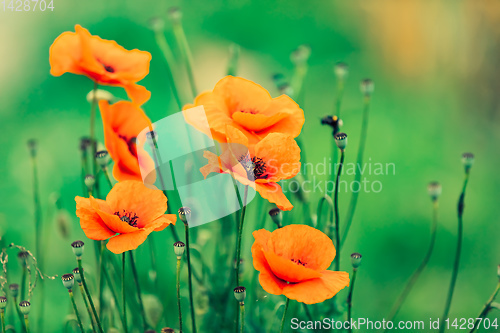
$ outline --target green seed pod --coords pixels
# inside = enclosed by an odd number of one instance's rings
[[[84,242],[80,240],[76,240],[78,241],[74,241],[71,245],[74,253],[77,258],[81,258],[82,254],[83,256],[84,248]]]
[[[428,190],[429,196],[430,196],[432,201],[434,201],[438,200],[439,196],[441,195],[442,189],[441,185],[439,182],[435,181],[428,183]]]
[[[33,159],[36,155],[37,149],[37,140],[35,139],[29,139],[27,143],[30,154],[30,155]]]
[[[342,62],[338,62],[334,67],[334,72],[337,78],[337,79],[342,80],[348,75],[348,66],[346,63]]]
[[[167,11],[168,18],[170,19],[172,23],[176,24],[180,23],[181,17],[182,19],[182,12],[180,8],[176,6],[172,7],[170,7]]]
[[[114,99],[115,97],[110,92],[105,90],[97,89],[96,91],[92,90],[87,94],[86,98],[88,103],[93,103],[95,97],[95,101],[97,102],[101,100],[104,100],[109,102],[110,104]]]
[[[360,85],[360,89],[363,94],[368,97],[371,96],[374,90],[374,84],[372,80],[370,79],[365,79],[363,80],[362,80]]]
[[[242,286],[240,286],[235,288],[234,289],[234,295],[236,299],[238,302],[243,303],[246,297],[246,288]]]
[[[340,150],[344,150],[346,148],[347,144],[347,134],[346,134],[342,132],[340,133],[336,133],[334,136],[335,142],[337,146]]]
[[[282,211],[278,208],[271,208],[273,209],[269,210],[269,214],[274,223],[279,227],[281,227],[282,217]]]
[[[471,153],[464,153],[462,156],[462,162],[464,166],[466,173],[471,168],[474,163],[474,155]]]
[[[29,253],[26,251],[20,251],[17,256],[21,265],[21,266],[25,267],[27,264],[27,260],[29,257]]]
[[[70,273],[66,274],[65,274],[61,277],[63,285],[69,290],[73,290],[71,289],[73,288],[75,279],[74,280],[74,275]]]
[[[9,285],[9,289],[13,298],[14,298],[18,297],[19,291],[19,285],[15,283]]]
[[[293,64],[297,65],[295,66],[300,66],[305,64],[309,58],[311,54],[311,50],[310,46],[303,44],[304,45],[299,45],[297,49],[292,52],[290,58]]]
[[[191,213],[191,209],[188,207],[182,207],[180,208],[179,208],[178,212],[180,220],[187,226],[190,219]]]
[[[74,268],[72,272],[74,276],[75,281],[80,284],[82,281],[81,277],[80,270],[77,266],[76,268]]]
[[[361,265],[362,257],[362,255],[358,253],[352,253],[351,256],[351,263],[353,268],[356,269]]]
[[[183,242],[179,241],[174,243],[174,251],[177,257],[177,259],[181,259],[182,256],[185,250],[185,244]]]
[[[175,333],[174,329],[166,327],[165,327],[161,329],[161,333]]]
[[[30,302],[26,301],[21,301],[19,304],[20,309],[21,313],[25,315],[25,316],[29,314],[30,312]]]
[[[92,175],[86,175],[84,181],[85,185],[86,185],[89,192],[93,190],[92,189],[95,183],[95,177]]]
[[[7,298],[4,296],[0,296],[0,310],[4,310],[7,306]]]
[[[101,150],[96,152],[95,156],[97,163],[101,168],[105,168],[109,163],[110,158],[107,150]]]
[[[84,137],[80,138],[80,150],[84,153],[86,153],[88,148],[90,147],[92,142],[90,138],[88,137]]]

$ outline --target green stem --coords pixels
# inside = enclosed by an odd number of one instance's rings
[[[80,328],[82,333],[84,333],[85,332],[83,326],[79,313],[77,306],[75,302],[74,297],[72,290],[69,290],[69,293],[70,299],[72,303],[75,313],[75,314],[77,318],[78,324]]]
[[[338,271],[340,270],[340,240],[339,223],[340,223],[339,219],[338,196],[339,182],[345,155],[344,150],[341,150],[340,160],[336,177],[334,195],[334,201],[335,223],[335,232],[337,252],[335,259],[335,270]]]
[[[155,38],[158,45],[166,61],[167,69],[167,75],[171,89],[179,109],[182,109],[182,103],[180,98],[179,93],[175,84],[175,76],[173,72],[173,68],[175,67],[175,63],[174,59],[173,54],[162,30],[155,30]]]
[[[110,289],[115,303],[118,310],[119,315],[123,326],[125,326],[125,321],[120,311],[119,310],[119,305],[118,296],[116,291],[114,287],[110,277],[109,273],[105,268],[104,272],[104,276],[108,285]]]
[[[85,296],[85,292],[82,283],[79,283],[79,286],[84,303],[87,310],[92,327],[92,329],[94,333],[97,332],[92,314],[87,298]]]
[[[349,323],[351,322],[352,314],[352,299],[354,288],[357,273],[357,269],[353,268],[353,273],[350,287],[349,292],[347,299],[347,308],[348,306],[347,315],[347,322]],[[349,324],[349,332],[352,332],[352,328]]]
[[[185,225],[185,229],[186,247],[186,253],[188,269],[188,284],[189,290],[190,310],[191,314],[192,332],[196,333],[195,311],[194,310],[193,292],[192,283],[192,274],[191,265],[190,252],[189,231],[189,227],[186,223]]]
[[[35,246],[36,256],[38,260],[39,267],[43,270],[42,264],[41,241],[40,236],[41,238],[41,228],[42,216],[40,199],[39,184],[38,172],[37,163],[36,153],[32,155],[33,179],[33,193],[35,213],[35,240],[36,244]]]
[[[230,55],[228,64],[227,75],[236,76],[237,74],[237,68],[240,51],[240,47],[236,44],[232,44],[230,47],[229,52]]]
[[[180,292],[180,274],[181,262],[181,258],[177,259],[176,276],[176,281],[177,297],[178,309],[179,319],[179,323],[180,333],[182,333],[182,326],[183,328],[182,319],[181,301]]]
[[[426,267],[429,261],[433,251],[435,244],[437,229],[438,202],[436,198],[433,203],[433,218],[431,230],[431,238],[428,250],[423,260],[420,265],[411,277],[405,288],[391,310],[388,321],[392,321],[399,311],[404,302],[422,273]]]
[[[6,333],[5,322],[5,311],[6,310],[2,309],[0,311],[0,318],[2,326],[2,333]]]
[[[197,97],[197,91],[193,71],[193,67],[192,62],[193,64],[192,56],[181,22],[174,22],[173,28],[174,34],[177,42],[180,48],[184,64],[185,65],[191,90],[193,97]]]
[[[94,316],[100,333],[104,332],[101,324],[96,310],[89,290],[85,279],[84,272],[82,265],[82,261],[81,258],[77,258],[78,266],[83,286],[88,299],[91,306],[92,312]]]
[[[137,292],[142,319],[143,323],[143,328],[145,332],[148,328],[148,324],[147,324],[145,312],[143,303],[142,299],[141,290],[136,267],[135,262],[132,251],[127,251],[129,254],[130,261],[134,279],[137,291]]]
[[[16,307],[16,312],[17,312],[20,323],[21,329],[22,332],[26,332],[26,327],[23,319],[23,315],[20,310],[19,305],[17,298],[18,297],[13,297],[14,303],[15,309]]]
[[[109,174],[108,169],[107,167],[103,167],[102,169],[106,179],[110,188],[113,188],[113,185]]]
[[[23,259],[22,277],[21,280],[21,299],[24,300],[26,299],[26,291],[25,293],[26,286],[27,268],[27,264],[26,259]]]
[[[238,234],[237,248],[236,257],[236,269],[235,267],[236,286],[240,286],[239,277],[240,260],[241,256],[241,247],[242,237],[243,227],[246,209],[246,205],[248,193],[248,185],[245,185],[243,201],[243,203],[240,220]]]
[[[319,201],[317,209],[317,229],[322,230],[321,224],[323,220],[322,218],[323,216],[323,205],[325,202],[327,203],[331,213],[330,220],[326,222],[328,222],[332,223],[333,221],[334,207],[332,199],[327,195],[324,195]],[[329,238],[332,238],[331,234]]]
[[[439,332],[442,333],[445,331],[445,321],[448,317],[450,308],[457,279],[460,264],[460,260],[463,237],[463,216],[464,204],[465,192],[466,188],[469,178],[469,170],[466,170],[464,182],[462,190],[458,202],[458,233],[456,250],[454,264],[447,298],[443,315],[441,320],[441,324]]]
[[[240,305],[240,333],[244,333],[245,314],[245,307],[243,302],[241,302]]]
[[[126,296],[125,288],[125,252],[123,252],[122,255],[122,296],[123,314],[124,324],[125,324],[123,328],[125,333],[128,333],[127,316]]]
[[[289,305],[289,303],[290,299],[288,298],[286,299],[285,308],[283,314],[282,320],[281,322],[280,333],[283,333],[285,322],[287,312]]]
[[[500,282],[499,282],[496,287],[496,288],[485,305],[484,306],[480,313],[476,318],[482,318],[486,317],[491,308],[491,305],[500,291]],[[479,323],[477,320],[473,328],[470,332],[471,333],[475,332],[478,329],[480,321]]]
[[[25,329],[26,327],[26,333],[30,333],[29,324],[29,322],[28,315],[24,315]]]
[[[105,268],[104,257],[104,241],[100,241],[100,245],[99,266],[99,317],[101,318],[103,317],[104,303],[104,272]]]
[[[95,134],[95,125],[96,111],[97,103],[96,92],[98,88],[97,82],[94,82],[93,93],[93,97],[91,105],[90,118],[90,137],[92,157],[92,174],[95,178],[95,183],[94,188],[97,193],[98,187],[97,166],[97,162],[95,157],[97,148],[97,142]]]
[[[308,304],[302,303],[304,310],[309,321],[313,322],[314,321],[307,305]]]
[[[357,161],[355,171],[355,176],[354,183],[360,184],[361,174],[360,170],[362,167],[365,147],[367,136],[368,124],[369,118],[370,96],[365,96],[364,101],[364,107],[362,123],[360,139],[358,149]],[[346,216],[346,226],[343,233],[342,240],[341,244],[344,244],[346,240],[354,215],[360,190],[356,191],[353,191],[351,197],[349,205],[348,212]]]

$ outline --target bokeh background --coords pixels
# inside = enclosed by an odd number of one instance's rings
[[[38,139],[39,168],[44,228],[45,273],[62,275],[75,267],[75,260],[68,243],[84,236],[76,219],[74,196],[81,195],[79,138],[88,134],[89,105],[85,97],[93,85],[87,78],[67,74],[57,79],[49,74],[48,49],[57,36],[79,24],[105,39],[113,39],[128,49],[136,48],[152,52],[151,72],[142,82],[152,93],[152,99],[143,107],[153,121],[178,111],[166,78],[166,67],[148,22],[153,15],[165,17],[168,7],[181,6],[183,13],[183,25],[193,53],[196,81],[199,90],[209,90],[226,73],[229,46],[234,42],[242,47],[238,74],[259,83],[278,97],[271,75],[282,72],[289,79],[294,69],[289,55],[299,44],[308,44],[312,49],[302,105],[306,120],[301,137],[309,162],[318,163],[331,154],[331,131],[320,125],[320,117],[333,113],[336,84],[333,69],[335,62],[344,61],[350,66],[342,112],[345,132],[350,136],[346,162],[355,162],[363,104],[358,82],[367,77],[375,82],[365,159],[377,163],[394,163],[396,174],[366,177],[383,183],[381,193],[361,193],[352,229],[343,251],[342,267],[349,268],[349,254],[356,251],[363,254],[363,265],[359,272],[354,300],[354,316],[382,320],[427,250],[432,209],[426,189],[428,181],[439,180],[443,185],[436,249],[428,266],[400,313],[398,319],[425,320],[441,316],[449,283],[457,235],[456,204],[463,180],[462,153],[468,150],[476,155],[466,198],[464,240],[461,265],[450,317],[475,318],[498,282],[497,266],[500,262],[499,194],[500,180],[498,176],[500,133],[499,101],[500,5],[494,1],[319,1],[226,1],[54,1],[54,12],[0,12],[0,131],[0,234],[4,245],[11,242],[34,248],[34,213],[31,166],[26,141],[32,138]],[[58,279],[45,283],[46,332],[59,332],[70,305],[65,290]],[[174,307],[175,266],[170,234],[165,231],[155,236],[161,289],[173,298],[167,301]],[[244,258],[250,258],[251,229],[258,225],[261,214],[258,200],[249,205],[250,219],[244,242]],[[221,227],[216,222],[199,228],[204,247],[217,247],[215,234]],[[146,243],[136,253],[142,281],[148,281],[149,258]],[[15,251],[11,250],[11,279],[20,278]],[[349,194],[341,193],[340,203],[343,214],[347,207]],[[323,193],[311,193],[313,211]],[[64,237],[60,229],[61,223],[67,223],[69,236]],[[170,25],[166,23],[167,40],[173,41]],[[249,260],[244,266],[248,273],[254,270]],[[53,202],[57,196],[61,205],[58,210]],[[271,230],[275,226],[268,220],[265,227]],[[98,124],[98,139],[104,139]],[[152,291],[146,283],[145,292]]]

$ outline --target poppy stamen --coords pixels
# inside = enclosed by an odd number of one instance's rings
[[[240,112],[245,113],[254,114],[258,114],[259,112],[255,109],[251,108],[249,109],[243,109],[239,110]]]
[[[114,73],[115,71],[115,70],[112,66],[106,65],[104,65],[104,69],[108,72],[110,73]]]
[[[122,213],[118,212],[118,211],[113,214],[116,215],[120,218],[121,221],[125,222],[131,226],[133,227],[137,227],[139,217],[134,213],[123,210]]]
[[[251,158],[248,154],[247,155],[243,155],[238,159],[241,165],[243,166],[247,173],[247,177],[254,180],[257,179],[266,179],[269,177],[266,173],[267,167],[265,162],[260,158],[255,156]]]
[[[300,259],[292,259],[290,260],[296,264],[301,265],[305,267],[306,267],[307,263],[302,262]]]

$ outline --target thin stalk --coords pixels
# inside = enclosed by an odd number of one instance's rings
[[[245,185],[244,195],[240,221],[239,225],[238,236],[237,248],[236,257],[236,266],[235,270],[236,284],[238,286],[240,285],[239,278],[240,259],[241,257],[241,250],[242,234],[245,215],[246,209],[246,205],[248,193],[248,185]]]
[[[178,307],[179,321],[180,333],[182,333],[183,329],[181,328],[183,327],[182,320],[181,300],[180,293],[180,274],[181,262],[181,258],[177,259],[176,274],[176,279],[177,299]]]
[[[476,318],[481,318],[481,319],[485,317],[491,309],[491,305],[500,291],[500,282],[499,282],[496,287],[496,288],[491,296],[487,302],[484,306],[480,313]],[[473,328],[470,332],[471,333],[475,332],[477,328],[478,329],[480,321],[479,323],[477,320]]]
[[[79,286],[84,303],[87,310],[92,327],[92,329],[94,333],[97,332],[92,314],[91,309],[88,302],[87,298],[85,296],[85,292],[82,283],[79,283]]]
[[[155,248],[154,236],[155,235],[151,234],[148,237],[148,243],[150,252],[151,268],[154,273],[154,279],[153,283],[156,291],[160,290],[159,289],[158,282],[158,273],[156,261]]]
[[[104,276],[105,265],[104,260],[104,241],[100,241],[100,245],[99,266],[99,317],[101,318],[103,317],[104,303],[104,287],[105,283]]]
[[[241,302],[240,305],[240,333],[244,333],[245,314],[245,309],[244,302]]]
[[[454,264],[447,298],[443,315],[441,320],[441,324],[439,332],[442,333],[445,331],[445,321],[448,316],[451,304],[456,283],[460,264],[460,260],[463,237],[463,216],[465,193],[466,188],[469,178],[469,169],[467,169],[465,173],[465,177],[463,187],[458,202],[457,213],[458,211],[458,234],[456,250]]]
[[[338,271],[340,270],[340,249],[341,251],[340,245],[339,218],[338,195],[339,182],[345,155],[343,148],[341,151],[340,160],[336,177],[334,195],[335,228],[335,232],[337,252],[335,259],[335,270]]]
[[[143,328],[145,332],[148,328],[148,325],[146,321],[146,317],[145,313],[144,306],[142,299],[141,290],[136,267],[135,262],[132,251],[127,251],[129,254],[130,261],[133,274],[134,280],[136,286],[139,303],[140,310],[143,323]]]
[[[328,222],[333,222],[334,207],[332,199],[327,195],[324,195],[319,201],[317,209],[317,227],[319,230],[323,230],[321,229],[321,225],[323,214],[323,205],[326,201],[327,204],[330,209],[330,221]]]
[[[431,230],[431,238],[428,250],[423,260],[420,265],[417,269],[413,274],[407,284],[405,288],[391,310],[387,320],[392,321],[399,311],[404,302],[422,273],[426,267],[429,261],[432,254],[435,243],[436,237],[437,226],[438,208],[438,203],[437,199],[433,201],[433,220]]]
[[[1,310],[0,311],[0,318],[2,326],[2,333],[5,333],[6,332],[5,323],[5,310],[3,309]]]
[[[192,283],[192,276],[191,265],[190,252],[189,231],[189,227],[187,223],[185,223],[185,227],[186,249],[186,253],[188,269],[188,283],[189,291],[190,309],[191,315],[192,333],[196,333],[195,311],[194,310],[193,292]]]
[[[97,165],[95,154],[96,156],[97,143],[95,133],[95,125],[96,111],[97,103],[96,92],[98,88],[97,82],[94,82],[93,93],[93,97],[91,105],[90,118],[90,137],[92,157],[92,174],[95,178],[95,191],[97,192],[98,188]]]
[[[88,299],[91,306],[92,311],[100,333],[104,333],[103,329],[101,324],[96,310],[89,290],[85,280],[84,271],[82,266],[82,262],[81,258],[78,258],[77,261],[80,274],[84,288],[86,294]]]
[[[30,333],[29,324],[29,322],[28,315],[24,315],[25,329],[26,327],[26,333]]]
[[[43,269],[41,263],[41,238],[42,217],[40,197],[39,184],[38,171],[37,164],[36,151],[31,156],[33,172],[33,193],[35,213],[35,239],[36,245],[35,244],[36,255],[37,259],[38,257],[40,269]],[[24,300],[24,295],[22,297]]]
[[[122,255],[122,296],[123,310],[123,314],[124,322],[125,324],[123,328],[125,333],[128,333],[127,319],[126,302],[126,295],[125,288],[126,290],[125,283],[125,252],[123,252]]]
[[[227,75],[235,76],[237,75],[237,71],[238,63],[240,52],[240,46],[236,44],[231,44],[230,48],[229,49],[229,59],[227,71]]]
[[[26,327],[23,319],[23,315],[20,310],[19,305],[19,301],[18,303],[17,297],[13,297],[14,303],[15,309],[16,307],[16,312],[17,312],[20,323],[21,329],[22,332],[26,332]]]
[[[155,30],[155,38],[158,45],[166,61],[167,69],[167,75],[170,86],[178,107],[182,110],[182,104],[180,96],[177,88],[175,84],[175,76],[173,72],[173,68],[175,68],[175,63],[173,54],[171,49],[165,37],[163,30]]]
[[[69,296],[71,300],[75,314],[77,318],[78,324],[82,333],[85,332],[83,326],[79,313],[77,306],[75,302],[74,297],[72,290],[69,290]]]
[[[281,322],[280,333],[283,333],[285,323],[286,315],[289,305],[290,299],[288,298],[286,299],[285,308],[283,314],[282,320]]]
[[[309,321],[314,321],[307,305],[308,304],[302,303],[304,310]]]
[[[21,282],[21,299],[24,300],[26,299],[26,291],[25,293],[26,286],[27,270],[27,266],[26,259],[23,259],[23,264]]]
[[[368,124],[369,120],[370,96],[365,96],[364,101],[364,105],[362,122],[361,133],[358,149],[357,159],[355,171],[355,178],[354,182],[360,183],[361,175],[360,168],[362,168],[363,159],[365,147],[367,136]],[[344,231],[341,244],[344,244],[346,240],[354,215],[357,204],[358,197],[360,191],[353,191],[351,197],[345,221],[346,221],[346,225]]]
[[[109,172],[107,167],[103,167],[102,169],[106,179],[110,188],[113,188],[113,185],[110,177]]]
[[[348,306],[347,313],[347,322],[349,323],[351,322],[352,314],[352,299],[354,288],[357,273],[357,269],[355,268],[353,268],[353,272],[352,279],[350,287],[349,292],[347,299],[347,308]],[[352,328],[349,324],[349,328],[348,331],[351,332],[352,332]]]
[[[193,97],[197,97],[197,91],[193,71],[193,63],[192,56],[189,45],[180,20],[173,24],[173,29],[176,40],[180,48],[184,64],[186,68],[188,79]]]

